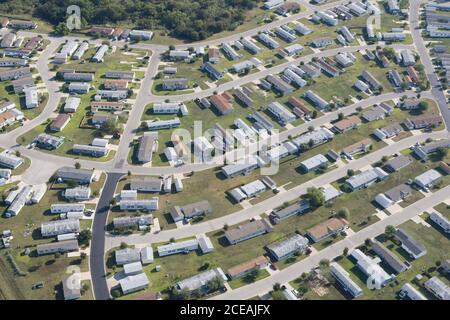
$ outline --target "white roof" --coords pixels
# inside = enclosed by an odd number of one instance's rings
[[[252,195],[256,193],[264,191],[267,188],[261,180],[256,180],[254,181],[249,183],[241,187],[241,189],[246,195],[250,197]]]
[[[140,273],[140,274],[129,276],[119,280],[119,283],[121,287],[123,292],[127,292],[132,291],[135,289],[140,288],[149,284],[149,281],[145,273]]]
[[[325,198],[325,202],[335,198],[341,195],[342,192],[341,192],[337,189],[331,185],[328,186],[323,188],[323,193]]]
[[[143,271],[141,262],[137,261],[137,262],[128,263],[123,266],[124,270],[124,273],[127,275],[135,273],[139,273]]]
[[[206,253],[211,251],[214,250],[214,247],[209,237],[208,237],[204,235],[198,238],[198,243],[200,248],[203,253]]]
[[[301,162],[301,166],[302,165],[308,170],[310,170],[318,167],[319,166],[328,162],[328,160],[324,155],[320,154],[319,154]]]
[[[441,177],[441,174],[437,171],[433,169],[431,169],[427,171],[420,175],[415,178],[415,182],[419,184],[421,186],[427,186],[433,183],[433,182]]]
[[[386,208],[391,206],[394,202],[388,198],[388,197],[381,193],[375,197],[375,200],[381,207]]]
[[[141,259],[143,265],[148,264],[153,262],[154,260],[154,256],[152,247],[148,246],[143,248],[142,247],[140,254],[141,252]]]

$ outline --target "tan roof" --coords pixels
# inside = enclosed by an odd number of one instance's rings
[[[356,125],[358,125],[361,123],[361,119],[357,116],[355,115],[353,115],[346,118],[335,123],[334,126],[335,127],[339,130],[341,131],[345,131],[347,129]]]
[[[1,124],[8,120],[12,118],[14,118],[14,116],[12,112],[8,110],[9,111],[4,112],[0,114],[0,124]]]
[[[234,277],[240,274],[247,272],[265,265],[269,262],[268,258],[264,256],[258,256],[258,257],[228,269],[228,275],[233,278]]]
[[[113,88],[126,89],[128,86],[128,80],[118,79],[106,79],[104,83],[105,88]]]
[[[210,48],[208,52],[208,55],[209,59],[214,58],[218,58],[220,54],[219,51],[219,49],[215,48]]]
[[[441,169],[447,173],[448,174],[450,174],[450,168],[449,164],[445,163],[446,162],[441,161],[439,165]]]
[[[296,107],[303,111],[303,112],[307,114],[311,112],[311,110],[305,106],[305,104],[299,98],[292,96],[291,96],[288,101],[293,107]]]
[[[370,138],[366,138],[358,142],[344,148],[342,152],[350,154],[354,153],[355,150],[359,149],[364,146],[369,146],[372,144],[372,140]]]
[[[211,103],[218,109],[220,113],[225,114],[233,110],[233,108],[232,106],[223,95],[216,95],[218,94],[211,96]]]
[[[314,237],[314,238],[318,239],[323,237],[330,233],[334,232],[349,224],[347,220],[340,218],[331,218],[315,226],[308,230],[308,233]]]

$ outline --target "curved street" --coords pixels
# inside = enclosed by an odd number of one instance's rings
[[[426,1],[411,0],[409,22],[413,44],[387,44],[346,46],[306,55],[288,62],[224,83],[214,88],[205,89],[200,92],[169,96],[157,96],[150,91],[160,63],[161,55],[168,46],[140,43],[129,46],[148,50],[151,55],[141,86],[130,113],[114,159],[104,162],[87,160],[58,156],[32,149],[20,145],[19,137],[44,122],[53,115],[63,95],[60,90],[62,83],[56,81],[54,72],[49,69],[50,62],[57,48],[69,37],[61,38],[42,34],[44,38],[51,40],[36,62],[36,66],[48,92],[49,98],[44,110],[35,118],[26,122],[23,126],[0,136],[0,147],[20,152],[24,156],[31,159],[31,166],[22,176],[23,183],[36,184],[47,182],[56,170],[63,166],[73,166],[78,162],[84,168],[90,168],[106,172],[107,178],[98,203],[93,223],[89,263],[95,299],[100,300],[111,299],[105,275],[105,252],[123,242],[130,244],[147,244],[189,237],[221,229],[226,224],[232,225],[242,222],[300,196],[311,186],[322,186],[345,176],[348,169],[356,170],[379,161],[383,156],[394,154],[418,142],[422,142],[429,138],[450,138],[450,110],[419,28],[420,4]],[[118,181],[127,172],[138,175],[156,175],[182,173],[205,170],[216,167],[217,163],[204,164],[190,163],[180,167],[163,166],[159,167],[145,167],[129,164],[127,160],[131,144],[141,121],[142,114],[149,103],[160,102],[168,99],[181,102],[211,96],[215,91],[220,92],[232,89],[282,71],[289,65],[309,61],[314,57],[329,57],[344,52],[356,52],[368,49],[374,49],[378,46],[399,49],[413,49],[418,52],[431,85],[430,90],[421,93],[422,97],[434,100],[438,105],[446,126],[446,130],[432,133],[423,133],[408,137],[308,181],[291,189],[287,192],[281,193],[250,207],[219,218],[177,229],[168,230],[153,234],[121,236],[111,236],[105,231],[111,199],[114,195]],[[386,224],[398,225],[416,215],[432,204],[445,199],[450,191],[450,186],[438,191],[404,209],[401,213],[390,216],[318,252],[267,278],[217,296],[213,299],[247,299],[261,293],[269,291],[275,282],[284,283],[289,282],[317,265],[320,260],[325,258],[330,260],[341,254],[344,247],[352,248],[362,243],[367,238],[373,237],[383,232]],[[339,113],[350,114],[360,108],[365,109],[379,103],[401,98],[402,96],[413,97],[418,93],[413,91],[385,93],[371,97],[279,133],[277,138],[281,141],[308,131],[309,126],[319,127],[336,119]],[[318,10],[323,10],[348,1],[339,1],[316,6],[299,1],[306,9],[301,12],[246,31],[221,38],[194,43],[177,45],[176,49],[184,49],[194,46],[211,46],[236,40],[243,37],[256,35],[260,31],[273,28],[308,16]],[[234,150],[223,156],[236,156],[240,150]],[[124,46],[125,42],[112,42],[119,47]],[[100,43],[102,40],[95,40],[91,43]],[[37,33],[21,32],[26,35]]]

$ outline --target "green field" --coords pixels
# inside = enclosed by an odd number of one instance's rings
[[[61,132],[53,133],[48,130],[49,119],[45,122],[34,128],[18,138],[18,142],[24,145],[29,145],[38,134],[45,132],[58,136],[63,136],[66,138],[64,144],[59,148],[55,150],[49,151],[42,149],[41,151],[63,156],[67,156],[75,158],[102,161],[108,161],[114,158],[115,153],[112,149],[106,157],[98,158],[73,154],[72,149],[73,144],[90,144],[94,138],[98,136],[98,132],[95,128],[86,126],[90,117],[90,104],[96,93],[92,90],[90,92],[79,96],[81,99],[81,104],[65,128]],[[72,68],[79,72],[95,72],[95,78],[92,84],[95,88],[101,88],[105,79],[104,74],[109,70],[114,70],[127,71],[132,70],[132,66],[137,68],[146,66],[147,62],[143,57],[147,55],[147,52],[139,49],[127,50],[122,49],[112,50],[107,54],[103,63],[98,63],[90,62],[90,59],[97,49],[91,46],[85,54],[84,59],[77,61],[72,60],[58,68],[65,69]],[[120,132],[128,117],[128,110],[124,110],[119,116],[117,128]],[[138,88],[139,84],[139,80],[144,76],[142,71],[136,71],[137,83],[130,83],[130,87]],[[118,144],[119,140],[111,139],[109,143]],[[60,101],[59,107],[60,109],[65,101]]]

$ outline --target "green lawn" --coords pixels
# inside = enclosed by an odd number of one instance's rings
[[[79,257],[69,258],[65,254],[56,259],[53,255],[37,256],[33,246],[40,244],[52,242],[54,238],[42,238],[39,229],[42,222],[58,219],[58,215],[51,215],[49,211],[51,204],[67,202],[61,196],[61,192],[68,185],[62,184],[53,184],[52,189],[48,190],[40,202],[34,205],[26,205],[16,217],[8,218],[0,217],[0,230],[11,230],[13,234],[12,246],[9,251],[15,262],[26,275],[22,276],[15,275],[10,262],[6,258],[4,249],[0,254],[0,273],[5,279],[0,282],[0,293],[12,299],[61,299],[60,281],[67,276],[66,271],[69,266],[80,267],[82,273],[88,270],[88,260]],[[107,176],[103,173],[99,180],[90,185],[93,194],[99,194]],[[91,229],[92,220],[81,220],[81,229]],[[44,289],[31,290],[31,286],[40,281],[44,281]],[[82,298],[87,299],[92,299],[92,293],[90,288]],[[24,248],[31,248],[30,255],[23,255]],[[4,212],[6,206],[2,203],[0,207]],[[93,209],[96,205],[88,204],[87,207]],[[53,294],[57,289],[58,295]],[[3,185],[1,192],[5,191]]]
[[[412,284],[429,299],[435,299],[421,284],[432,276],[437,276],[449,286],[450,282],[440,271],[436,266],[437,261],[442,261],[450,257],[447,250],[442,250],[442,248],[446,248],[450,245],[449,238],[432,227],[426,227],[411,221],[409,221],[400,226],[403,229],[415,239],[425,246],[427,250],[427,254],[417,260],[412,260],[404,250],[395,242],[386,238],[383,234],[377,238],[382,242],[385,246],[396,254],[400,259],[409,261],[412,267],[406,271],[398,275],[393,283],[389,284],[381,290],[369,290],[365,284],[365,277],[359,270],[352,260],[352,258],[342,258],[338,263],[350,272],[354,281],[362,288],[364,292],[363,296],[357,299],[372,300],[389,300],[396,299],[401,286],[407,282]],[[424,278],[419,284],[414,281],[414,277],[418,274],[422,274]],[[382,264],[382,267],[389,271],[389,267]]]
[[[258,270],[258,274],[254,281],[252,282],[249,281],[245,276],[240,278],[229,281],[228,283],[232,289],[236,289],[238,288],[249,284],[263,279],[269,277],[270,275],[268,271],[264,269],[260,270]]]
[[[53,133],[48,130],[49,120],[34,128],[18,138],[18,142],[24,145],[30,144],[39,133],[46,132],[58,136],[63,136],[67,138],[64,143],[60,148],[51,151],[41,150],[41,151],[63,156],[67,156],[75,158],[103,161],[108,161],[114,158],[115,153],[112,149],[106,157],[96,158],[80,155],[76,155],[71,152],[73,144],[90,144],[97,135],[97,129],[85,126],[89,118],[90,104],[95,94],[95,90],[91,90],[88,94],[79,95],[81,102],[80,106],[62,132]],[[105,79],[104,74],[109,70],[129,71],[134,67],[145,67],[148,61],[141,59],[149,53],[147,51],[136,49],[129,50],[117,49],[113,52],[112,48],[107,54],[103,63],[94,63],[89,61],[96,50],[95,46],[90,46],[83,59],[78,61],[72,60],[61,66],[55,66],[56,70],[59,68],[65,69],[72,68],[79,72],[95,72],[95,78],[92,83],[95,88],[101,88]],[[129,111],[127,110],[119,115],[118,129],[122,130],[127,120]],[[136,76],[139,81],[143,76],[143,71],[137,71]],[[137,88],[140,83],[131,83],[130,86]],[[120,142],[111,138],[110,143],[115,144]],[[60,109],[65,101],[59,101]]]

